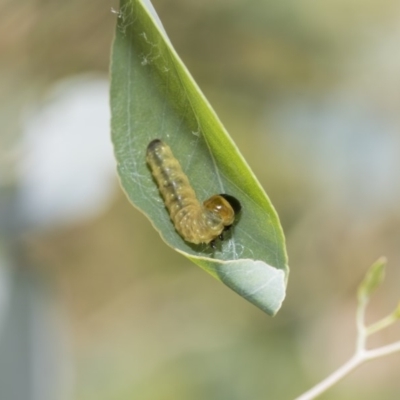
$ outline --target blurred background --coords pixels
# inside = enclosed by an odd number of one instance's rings
[[[250,0],[156,0],[152,1],[175,47],[223,121],[278,210],[286,236],[291,270],[287,298],[281,311],[273,320],[167,247],[145,218],[128,203],[118,184],[109,133],[108,72],[111,45],[118,7],[117,1],[0,0],[0,400],[126,400],[195,400],[292,399],[326,376],[352,355],[355,336],[355,290],[370,264],[382,254],[389,258],[386,282],[374,297],[367,314],[371,322],[391,312],[400,299],[400,2],[391,0],[262,1]],[[399,354],[365,365],[320,399],[394,400],[400,398]],[[400,338],[400,326],[395,326],[370,341],[374,347]]]

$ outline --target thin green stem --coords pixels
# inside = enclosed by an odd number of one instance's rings
[[[391,313],[391,314],[382,319],[366,328],[366,333],[367,335],[371,335],[375,333],[388,327],[397,321],[398,321],[398,318],[396,313]]]
[[[361,352],[365,350],[366,346],[366,340],[367,336],[365,324],[365,315],[366,309],[368,302],[368,298],[362,297],[359,301],[356,313],[357,340],[356,343],[356,354]]]

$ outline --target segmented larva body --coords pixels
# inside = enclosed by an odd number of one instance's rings
[[[202,204],[198,200],[194,191],[188,179],[177,160],[174,156],[169,146],[159,139],[155,139],[149,144],[147,149],[146,160],[156,181],[175,228],[185,241],[196,244],[213,242],[225,229],[233,224],[235,217],[235,213],[240,212],[240,204],[234,197],[227,195],[214,195]]]

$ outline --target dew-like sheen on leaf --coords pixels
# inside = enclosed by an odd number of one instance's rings
[[[279,309],[285,296],[288,270],[284,237],[276,212],[262,188],[173,48],[154,10],[148,1],[132,0],[121,0],[113,49],[111,81],[112,135],[121,183],[131,203],[148,217],[165,242],[177,251],[181,253],[239,294],[269,314],[274,315]],[[184,241],[174,228],[146,162],[146,149],[149,143],[157,137],[169,145],[201,202],[215,194],[226,193],[238,199],[243,208],[232,229],[225,233],[225,240],[217,243],[215,250],[204,244],[194,245]]]

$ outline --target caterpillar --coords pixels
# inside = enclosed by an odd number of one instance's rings
[[[241,204],[235,197],[225,194],[213,195],[201,204],[186,175],[168,145],[159,139],[155,139],[147,146],[146,161],[150,168],[176,230],[185,241],[195,244],[206,243],[215,249],[215,241],[217,237],[223,240],[223,232],[231,227],[241,209]]]

